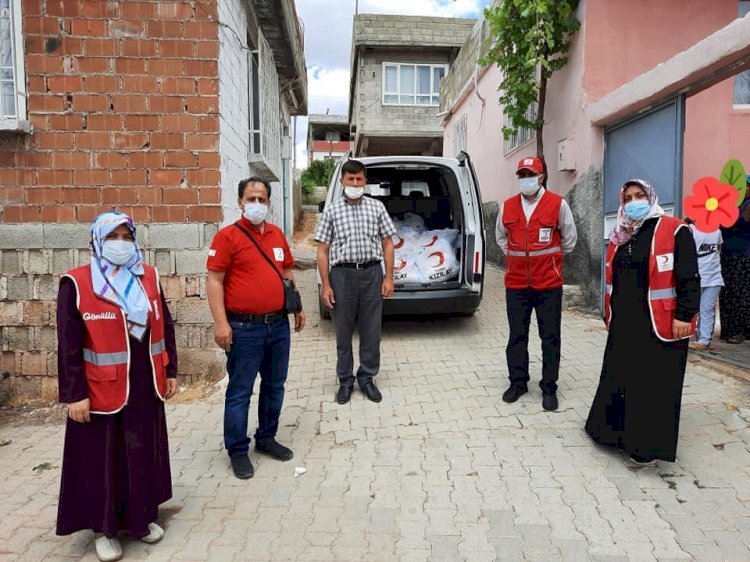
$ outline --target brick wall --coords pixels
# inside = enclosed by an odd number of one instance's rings
[[[220,222],[218,35],[214,0],[197,2],[65,0],[24,0],[23,24],[29,118],[35,131],[27,136],[6,137],[0,146],[0,222],[89,222],[101,211],[117,206],[140,222]]]
[[[29,119],[35,128],[31,134],[0,136],[0,371],[10,371],[12,392],[22,397],[54,398],[56,391],[55,299],[59,275],[69,268],[88,261],[87,227],[97,214],[114,207],[132,215],[139,225],[138,238],[147,261],[159,267],[163,286],[176,321],[181,375],[191,378],[224,369],[212,340],[210,315],[205,298],[205,250],[222,219],[219,137],[219,42],[216,1],[24,0],[22,12]]]

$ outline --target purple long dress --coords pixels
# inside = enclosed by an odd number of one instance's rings
[[[111,415],[91,415],[90,423],[78,423],[67,418],[56,533],[62,536],[81,530],[92,530],[114,538],[120,530],[128,531],[133,538],[141,538],[149,533],[148,524],[157,520],[158,505],[171,498],[172,493],[167,430],[164,405],[155,393],[151,371],[147,331],[141,343],[131,337],[130,393],[128,403],[119,413]],[[79,401],[88,397],[83,370],[82,354],[84,331],[84,322],[76,306],[76,292],[72,281],[63,278],[58,295],[57,314],[59,397],[64,404]],[[169,310],[162,295],[165,326],[165,340],[170,362],[166,372],[169,378],[176,377],[177,363],[174,326]]]

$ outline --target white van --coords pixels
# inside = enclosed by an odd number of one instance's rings
[[[483,293],[483,278],[485,255],[485,238],[480,190],[468,153],[462,152],[455,158],[416,156],[395,156],[358,158],[367,168],[367,184],[365,195],[382,201],[397,225],[409,221],[423,224],[423,230],[439,235],[444,232],[451,235],[450,273],[427,274],[423,268],[418,276],[399,275],[399,268],[405,264],[396,259],[394,279],[394,296],[384,301],[384,315],[417,315],[446,314],[472,315],[480,304]],[[325,202],[320,203],[320,209],[343,196],[340,174],[343,159],[338,164],[330,183]],[[319,310],[322,318],[330,318],[330,313],[320,301],[321,281],[318,273]]]

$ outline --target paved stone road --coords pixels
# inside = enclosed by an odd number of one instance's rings
[[[316,316],[314,271],[299,272],[310,315],[308,328],[293,340],[293,361],[279,438],[293,447],[296,458],[286,464],[253,455],[257,475],[249,482],[232,478],[221,439],[222,394],[220,390],[205,402],[168,406],[175,497],[160,512],[167,534],[161,543],[150,547],[139,541],[125,543],[126,560],[233,560],[452,561],[465,560],[602,561],[750,560],[750,402],[747,384],[711,373],[702,363],[690,362],[685,391],[678,463],[637,470],[626,469],[619,455],[593,445],[581,429],[599,376],[605,334],[598,320],[571,313],[564,314],[560,411],[543,413],[537,386],[513,406],[499,399],[505,387],[504,344],[507,333],[499,272],[491,270],[484,303],[475,318],[432,321],[389,321],[385,324],[382,374],[377,378],[385,399],[375,405],[356,392],[349,406],[334,404],[334,341],[331,326]],[[89,532],[57,538],[54,531],[63,432],[60,426],[7,426],[0,428],[0,441],[13,440],[0,450],[0,560],[96,560]],[[532,341],[534,377],[539,375],[538,339]],[[308,472],[295,479],[294,466],[304,466]]]

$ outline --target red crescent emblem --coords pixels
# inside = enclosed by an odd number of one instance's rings
[[[395,272],[396,271],[400,271],[400,270],[405,268],[407,264],[407,263],[404,259],[400,260],[400,264],[396,267],[394,267]]]
[[[425,244],[421,247],[429,247],[433,245],[437,242],[439,238],[437,235],[433,235],[431,241],[426,244]]]
[[[404,239],[397,235],[396,236],[399,240],[398,242],[394,244],[394,249],[398,249],[402,247],[403,246],[405,242]]]
[[[438,267],[442,266],[445,260],[445,257],[443,252],[435,252],[428,255],[428,259],[434,256],[438,256],[439,261],[438,262],[434,267]]]

